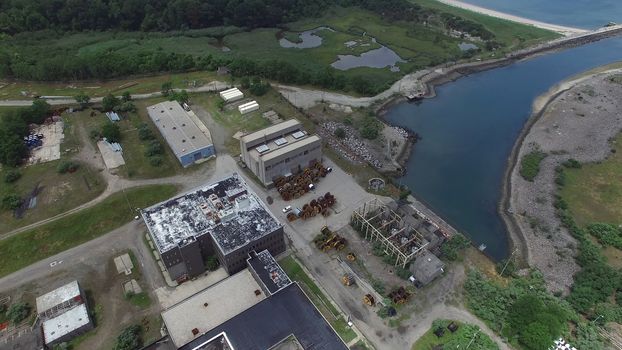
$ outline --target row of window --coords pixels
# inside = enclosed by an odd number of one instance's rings
[[[272,168],[284,163],[288,163],[301,156],[306,155],[310,152],[311,152],[320,148],[322,146],[316,146],[309,150],[305,150],[305,151],[293,156],[287,158],[272,165],[267,165],[265,168],[266,172]]]

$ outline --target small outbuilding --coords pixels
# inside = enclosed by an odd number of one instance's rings
[[[236,101],[242,99],[244,96],[242,92],[237,88],[232,88],[220,92],[219,94],[222,99],[227,103]]]
[[[444,271],[445,264],[433,254],[426,250],[426,251],[413,262],[410,268],[412,274],[416,282],[426,285],[433,281],[433,280],[441,275]]]
[[[240,105],[238,107],[239,112],[243,115],[260,109],[259,104],[255,101],[254,100]]]

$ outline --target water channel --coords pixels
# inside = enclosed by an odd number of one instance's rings
[[[557,82],[591,68],[617,61],[622,59],[622,38],[618,37],[518,62],[512,65],[468,76],[437,88],[437,97],[418,104],[406,103],[398,104],[389,110],[386,117],[393,124],[408,127],[423,137],[415,146],[407,167],[407,174],[397,181],[408,186],[416,197],[423,201],[455,227],[469,236],[477,244],[484,243],[490,256],[498,260],[508,255],[508,242],[506,228],[497,211],[506,162],[517,137],[530,114],[532,103],[537,96],[545,92]]]

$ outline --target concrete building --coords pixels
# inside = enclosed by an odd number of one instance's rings
[[[289,176],[299,172],[321,160],[322,156],[321,139],[316,135],[310,135],[302,129],[301,123],[294,119],[290,119],[261,130],[245,135],[240,138],[241,157],[246,166],[256,175],[265,186],[271,187],[274,180],[282,176]]]
[[[233,349],[256,350],[273,349],[287,339],[295,339],[302,349],[327,350],[344,350],[349,349],[307,297],[297,283],[293,283],[267,250],[256,253],[252,251],[247,261],[249,268],[206,289],[162,312],[162,316],[174,346],[184,350]]]
[[[75,337],[92,329],[93,325],[89,316],[85,297],[81,290],[77,281],[73,281],[44,295],[36,298],[36,304],[38,316],[41,321],[41,331],[43,338],[43,343],[50,348],[57,344],[68,341]]]
[[[285,250],[283,228],[276,218],[272,215],[239,175],[235,174],[218,182],[207,185],[153,206],[142,211],[142,215],[151,236],[172,279],[180,281],[199,275],[205,271],[205,261],[208,256],[215,255],[228,273],[233,274],[245,268],[248,255],[252,250],[269,250],[272,254],[277,255]]]
[[[210,132],[193,112],[184,110],[182,106],[176,101],[168,101],[147,107],[148,114],[153,122],[156,126],[183,167],[186,167],[192,164],[209,158],[216,155]]]
[[[254,100],[240,105],[238,107],[239,112],[243,115],[260,109],[259,104],[255,101]]]
[[[426,285],[433,281],[433,280],[441,275],[444,271],[445,264],[433,254],[426,250],[423,254],[416,258],[410,268],[410,269],[416,282]]]

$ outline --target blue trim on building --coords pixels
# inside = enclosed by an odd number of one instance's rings
[[[202,159],[211,157],[215,155],[215,150],[213,144],[208,146],[194,151],[190,153],[184,155],[178,158],[178,159],[183,167],[187,167],[193,164],[197,161]]]

